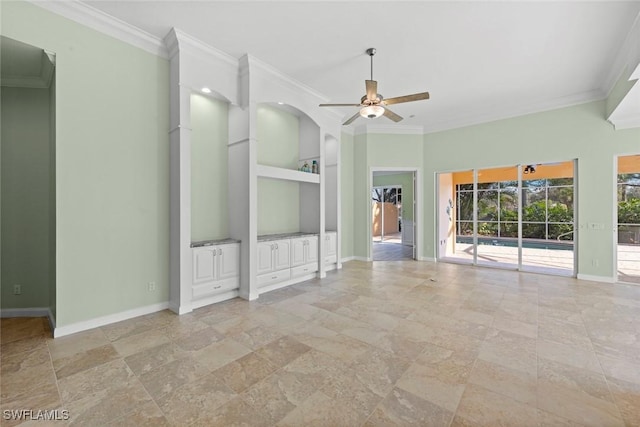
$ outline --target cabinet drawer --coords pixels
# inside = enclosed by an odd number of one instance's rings
[[[257,286],[260,287],[266,286],[271,284],[285,281],[290,279],[291,275],[290,269],[286,269],[284,270],[276,271],[261,275],[257,276]]]
[[[192,286],[192,295],[193,299],[195,299],[239,288],[239,277],[234,277],[228,279],[196,285]]]
[[[337,261],[337,255],[333,254],[335,255],[326,256],[325,259],[325,263],[327,264],[336,263]]]
[[[311,263],[307,264],[291,268],[291,276],[294,277],[305,275],[317,272],[318,271],[318,267],[317,263]]]

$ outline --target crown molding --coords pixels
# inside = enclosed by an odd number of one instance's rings
[[[168,58],[168,53],[162,39],[103,12],[85,3],[78,0],[55,1],[53,0],[26,0],[33,4],[102,33],[161,57]]]
[[[560,97],[553,100],[545,101],[523,106],[508,106],[482,112],[478,114],[471,114],[442,120],[425,126],[425,134],[433,133],[476,125],[543,112],[564,108],[604,99],[606,95],[601,89]]]
[[[301,91],[316,98],[320,101],[325,103],[329,101],[327,97],[309,86],[285,74],[276,68],[268,64],[252,55],[248,54],[246,56],[247,61],[246,66],[249,67],[253,66],[278,79],[286,85],[290,87],[295,91]],[[240,75],[242,75],[249,70],[240,69]]]
[[[170,58],[178,52],[178,48],[206,61],[219,60],[228,65],[237,69],[239,66],[239,60],[236,58],[199,40],[179,29],[174,27],[170,31],[164,39]]]
[[[615,85],[627,68],[632,69],[637,67],[640,63],[640,13],[638,13],[623,43],[620,48],[606,77],[601,88],[604,93],[609,96]]]

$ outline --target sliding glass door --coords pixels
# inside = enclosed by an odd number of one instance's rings
[[[476,205],[477,217],[477,264],[482,265],[489,265],[510,268],[517,268],[518,263],[518,166],[506,168],[482,169],[477,172],[477,201]]]
[[[640,155],[622,156],[618,158],[617,193],[617,276],[619,281],[640,284]]]
[[[573,177],[574,161],[545,164],[533,164],[439,174],[438,180],[439,194],[438,201],[439,243],[438,258],[443,260],[472,263],[478,265],[517,269],[567,275],[574,275],[574,181]],[[455,213],[453,220],[449,212]]]

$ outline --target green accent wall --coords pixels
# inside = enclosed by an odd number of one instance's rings
[[[196,241],[225,238],[229,237],[228,223],[228,103],[198,94],[191,94],[191,101],[191,212],[191,231],[192,241]]]
[[[374,176],[373,183],[373,187],[382,186],[402,186],[402,217],[404,220],[411,221],[413,220],[413,207],[412,209],[413,201],[413,173],[399,173],[401,174],[383,175]]]
[[[51,287],[53,263],[51,245],[56,243],[50,229],[55,206],[50,194],[52,148],[51,143],[51,97],[49,88],[42,89],[13,87],[2,87],[0,92],[1,104],[1,231],[2,240],[1,255],[1,308],[49,308]],[[13,289],[16,284],[21,285],[21,295],[13,295]]]
[[[290,113],[267,106],[257,106],[257,155],[259,164],[291,169],[298,169],[299,147],[299,121],[298,117]],[[257,215],[258,219],[257,224],[258,235],[274,234],[300,231],[299,195],[301,187],[299,183],[290,181],[259,178],[257,184],[257,192],[258,204]]]
[[[61,326],[168,301],[169,227],[169,61],[25,2],[1,2],[1,30],[3,35],[44,49],[56,54],[56,253],[56,323]],[[149,293],[147,283],[156,282],[157,291]]]

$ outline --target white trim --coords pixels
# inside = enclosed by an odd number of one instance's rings
[[[325,103],[329,103],[329,98],[307,85],[285,74],[273,66],[259,59],[252,55],[248,54],[246,56],[248,61],[246,65],[242,64],[241,65],[240,75],[242,76],[244,73],[248,73],[251,66],[255,66],[265,72],[279,79],[283,82],[291,86],[295,91],[299,90],[317,98]],[[242,68],[246,67],[246,69]]]
[[[615,130],[620,130],[627,129],[636,128],[640,127],[640,115],[630,115],[626,117],[616,118],[612,118],[610,117],[608,121],[613,124]]]
[[[434,263],[438,262],[436,258],[434,257],[420,257],[419,256],[418,261],[432,262]]]
[[[356,256],[352,257],[353,260],[365,262],[372,262],[372,259],[370,258],[358,256]]]
[[[355,256],[352,256],[348,257],[343,257],[341,260],[342,263],[344,263],[355,260],[356,258]]]
[[[161,39],[151,34],[89,5],[85,2],[77,0],[55,1],[49,1],[27,0],[35,5],[97,31],[139,48],[158,56],[165,58],[169,58],[167,49]]]
[[[54,338],[60,337],[95,328],[126,320],[144,315],[161,311],[169,308],[169,302],[165,302],[137,308],[100,317],[78,322],[60,327],[56,327],[54,330]]]
[[[608,97],[618,81],[627,67],[635,67],[640,61],[640,53],[637,48],[640,38],[640,12],[636,17],[625,39],[617,53],[610,69],[601,87],[603,91]]]
[[[578,274],[576,278],[580,280],[591,281],[609,283],[614,283],[617,281],[611,277],[604,276],[600,276],[584,274]]]
[[[46,307],[30,307],[28,308],[8,308],[0,309],[0,318],[25,317],[47,317],[51,315],[50,309]]]

